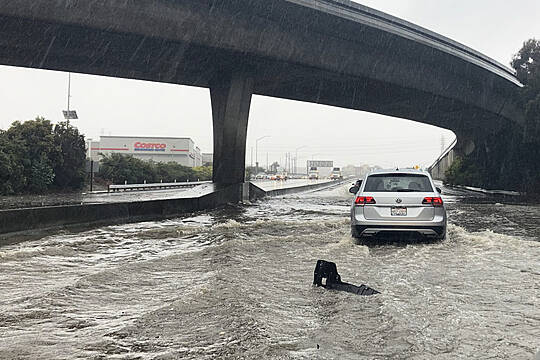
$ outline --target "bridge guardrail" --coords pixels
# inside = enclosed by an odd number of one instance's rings
[[[162,183],[135,184],[113,185],[108,185],[108,192],[125,191],[130,191],[151,190],[172,188],[191,187],[211,183],[211,181],[198,181],[194,182],[184,182]]]

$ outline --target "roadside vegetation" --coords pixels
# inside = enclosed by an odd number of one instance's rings
[[[84,136],[75,127],[63,121],[55,125],[40,116],[35,119],[23,122],[16,121],[6,130],[0,130],[0,195],[41,194],[80,190],[87,184],[89,175],[86,168],[86,152]],[[140,160],[133,157],[119,154],[113,154],[102,159],[98,176],[95,181],[99,183],[111,183],[120,184],[127,183],[190,181],[212,180],[212,167],[208,166],[191,168],[174,163],[161,163]]]
[[[532,194],[540,195],[540,40],[530,39],[524,43],[522,48],[514,57],[511,65],[516,70],[517,76],[524,86],[520,91],[519,104],[523,108],[526,120],[524,128],[508,123],[495,133],[487,136],[482,142],[477,145],[472,154],[462,158],[458,158],[446,172],[446,182],[450,184],[477,186],[490,189],[498,189],[517,190]]]
[[[85,143],[84,136],[80,134],[76,128],[65,122],[61,122],[55,125],[40,116],[34,120],[23,122],[16,121],[6,130],[0,130],[0,195],[5,195],[31,193],[42,193],[54,191],[74,190],[81,189],[85,183]]]
[[[165,182],[204,181],[212,179],[212,167],[208,166],[204,166],[191,168],[172,162],[165,163],[141,160],[130,155],[116,154],[112,154],[109,156],[105,156],[101,161],[98,176],[105,181],[115,184],[124,184],[126,181],[128,184]]]

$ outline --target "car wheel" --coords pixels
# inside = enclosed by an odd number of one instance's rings
[[[446,240],[446,236],[447,236],[446,230],[445,230],[442,236],[439,237],[439,240],[442,241]]]
[[[362,238],[360,234],[359,234],[356,226],[352,225],[351,226],[351,234],[353,238],[355,244],[358,245],[362,244]]]

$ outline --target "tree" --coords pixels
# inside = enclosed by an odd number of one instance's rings
[[[453,162],[451,166],[446,170],[445,175],[445,182],[456,185],[483,186],[487,186],[483,182],[484,177],[482,175],[478,166],[477,167],[471,159],[464,159],[457,157]]]
[[[246,166],[245,171],[245,179],[246,181],[254,179],[256,174],[256,168],[251,166]]]
[[[540,193],[540,171],[538,170],[540,166],[540,41],[535,39],[530,39],[524,43],[522,48],[513,58],[512,65],[516,71],[517,76],[524,86],[521,90],[521,100],[524,110],[526,122],[523,139],[518,152],[515,157],[515,161],[520,163],[520,167],[522,170],[522,176],[525,182],[522,187],[530,192]]]
[[[51,122],[40,117],[24,122],[15,121],[7,131],[0,131],[0,190],[0,194],[13,194],[25,192],[34,193],[41,193],[55,188],[61,190],[70,188],[74,190],[83,186],[85,178],[85,146],[84,137],[80,135],[77,129],[65,123],[60,123],[53,128]]]
[[[530,39],[524,43],[522,49],[513,57],[512,66],[516,71],[517,77],[524,85],[521,91],[521,101],[524,109],[526,120],[526,141],[537,142],[540,135],[540,41],[535,39]]]
[[[26,178],[24,175],[24,168],[19,155],[22,151],[20,147],[20,143],[8,141],[4,131],[0,131],[0,194],[5,194],[7,195],[21,192],[26,187]]]
[[[277,162],[273,162],[270,166],[270,170],[269,172],[273,174],[276,174],[279,167],[279,163]]]
[[[110,156],[106,156],[101,160],[101,164],[99,172],[99,176],[106,180],[111,181],[116,184],[122,184],[127,181],[129,183],[143,183],[144,181],[151,182],[155,182],[155,171],[153,168],[152,163],[135,158],[131,155],[111,154]]]
[[[4,140],[11,144],[11,157],[23,167],[23,175],[20,179],[25,181],[20,191],[42,192],[49,188],[54,179],[54,166],[61,160],[61,152],[59,147],[55,142],[50,121],[38,116],[35,120],[23,122],[16,121],[12,125],[4,134]]]
[[[525,127],[507,121],[495,134],[484,134],[482,139],[478,139],[475,149],[471,154],[464,158],[457,160],[447,172],[446,180],[452,184],[474,185],[489,188],[517,189],[532,194],[540,195],[540,130],[540,41],[533,38],[524,43],[522,49],[513,57],[512,65],[516,71],[517,76],[524,86],[518,93],[518,103],[522,108],[525,118]]]
[[[47,158],[44,156],[37,160],[33,161],[30,169],[30,174],[27,185],[27,190],[33,193],[43,193],[49,189],[55,178],[54,170],[50,165]]]
[[[514,55],[511,63],[512,67],[516,70],[516,74],[519,80],[525,85],[538,87],[540,78],[540,41],[535,39],[530,39],[525,41],[522,48]]]
[[[118,184],[122,184],[126,181],[131,184],[135,183],[152,182],[163,182],[209,180],[212,178],[212,167],[198,167],[192,168],[173,162],[165,163],[161,162],[145,161],[135,158],[131,155],[115,154],[109,156],[105,156],[101,161],[100,171],[98,175],[103,179]]]
[[[61,122],[56,125],[54,129],[54,141],[60,150],[60,156],[54,165],[54,185],[61,189],[67,188],[76,189],[80,189],[84,185],[86,176],[85,165],[86,153],[84,136],[80,134],[76,128],[66,122]]]
[[[200,167],[194,167],[193,169],[195,177],[200,181],[204,181],[211,180],[212,178],[213,172],[213,168],[210,166],[202,166]]]
[[[192,169],[186,166],[181,165],[175,162],[161,163],[161,162],[156,164],[156,176],[158,181],[168,182],[181,181],[192,181],[196,180]]]

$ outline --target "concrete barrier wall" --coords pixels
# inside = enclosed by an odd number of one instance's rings
[[[213,192],[199,197],[130,202],[58,206],[5,210],[0,211],[0,234],[13,233],[43,229],[67,227],[71,225],[117,223],[156,219],[169,217],[190,212],[211,209],[229,203],[237,203],[240,190],[239,185],[233,185],[218,189]]]
[[[250,200],[254,200],[268,196],[278,196],[308,191],[311,190],[315,190],[324,188],[340,184],[348,180],[342,181],[331,181],[313,184],[308,184],[300,186],[270,190],[266,191],[256,185],[257,184],[250,183]]]
[[[41,207],[35,208],[0,210],[0,245],[8,243],[5,239],[12,234],[29,232],[33,231],[69,227],[79,225],[112,224],[168,218],[185,213],[212,209],[230,203],[237,203],[242,197],[242,185],[231,185],[216,189],[212,192],[198,197],[128,202]],[[276,196],[323,188],[338,184],[342,182],[327,182],[266,191],[250,182],[249,187],[249,199],[254,200],[269,196]]]
[[[433,179],[438,180],[445,181],[445,174],[446,170],[450,168],[455,158],[454,150],[451,150],[435,164],[428,169]]]

